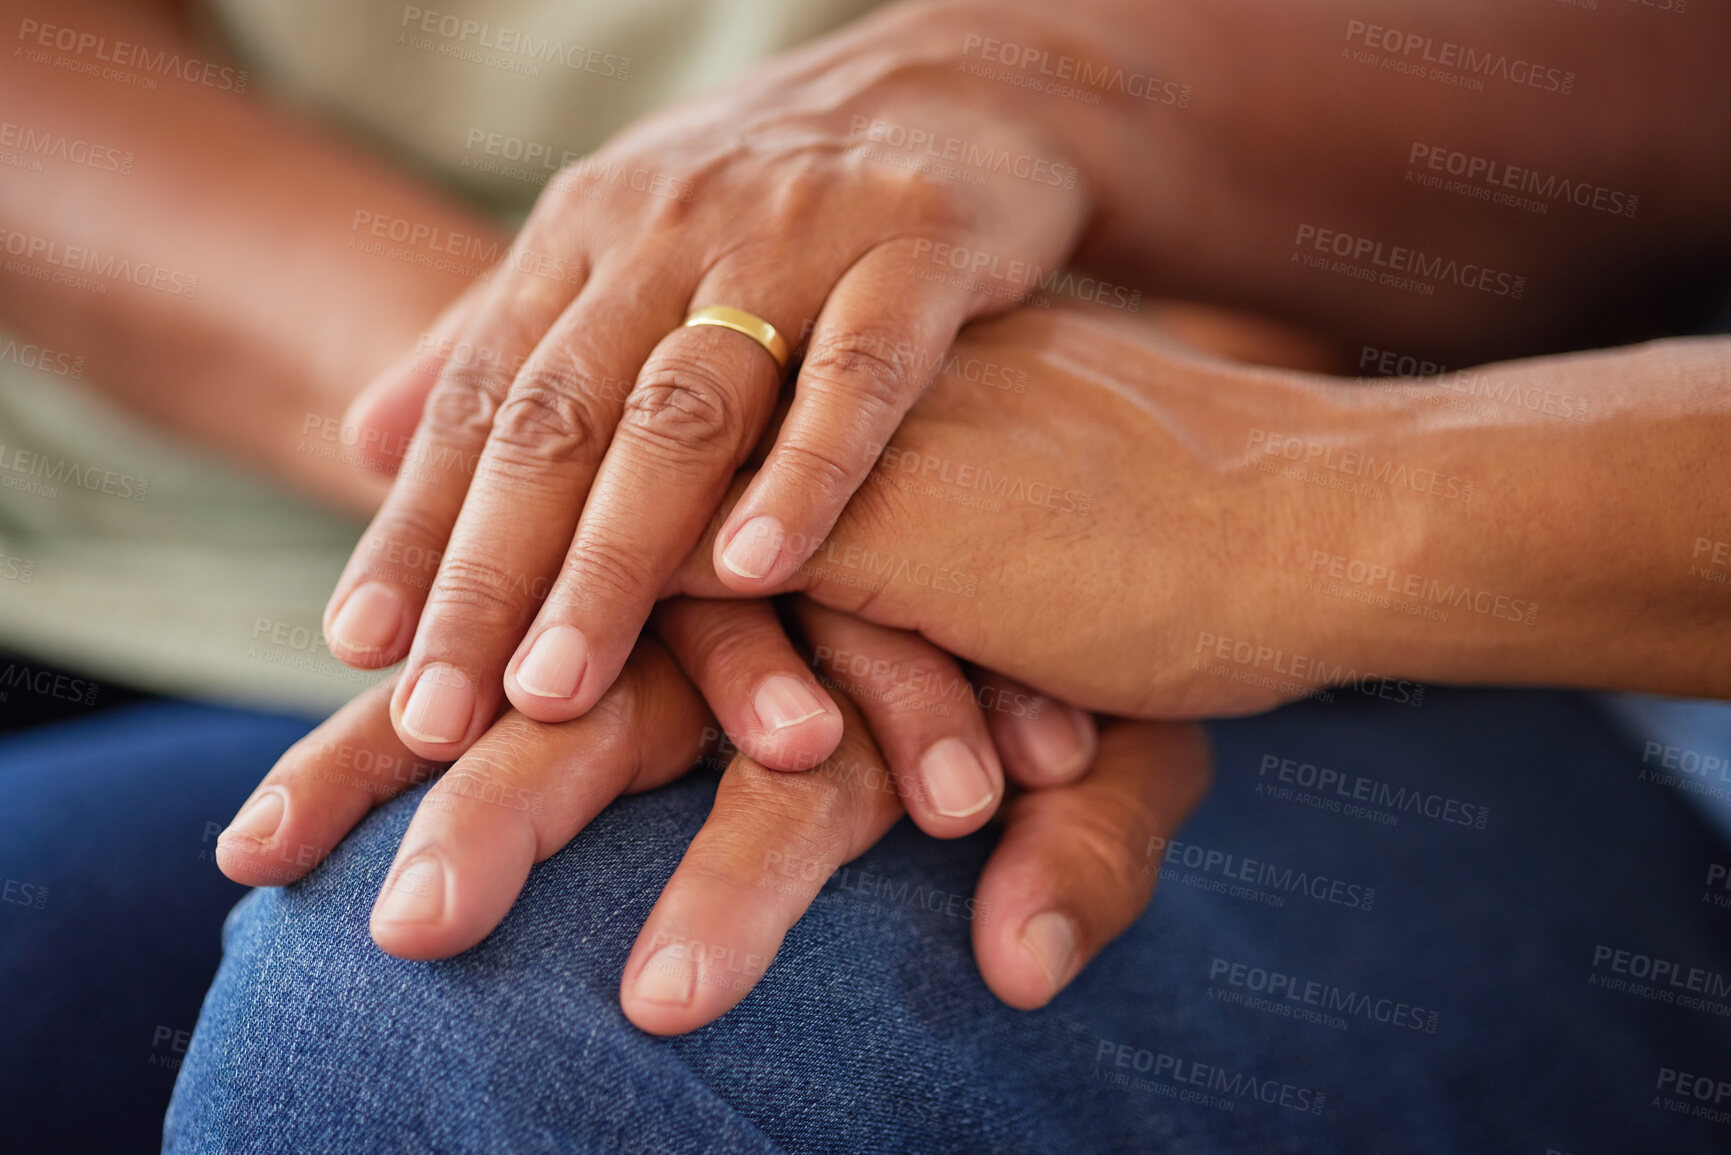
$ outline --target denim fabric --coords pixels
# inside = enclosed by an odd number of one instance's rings
[[[636,930],[710,803],[714,780],[697,774],[667,789],[621,801],[534,874],[502,929],[465,956],[432,964],[393,960],[370,945],[366,915],[416,798],[381,809],[305,884],[252,894],[229,919],[224,965],[206,1003],[166,1124],[166,1149],[175,1153],[408,1151],[847,1152],[1702,1152],[1731,1150],[1731,1124],[1687,1113],[1731,1071],[1731,993],[1709,990],[1731,970],[1731,912],[1714,905],[1702,881],[1728,857],[1674,798],[1639,779],[1639,763],[1583,700],[1565,694],[1431,692],[1417,708],[1352,693],[1214,727],[1220,766],[1211,798],[1170,846],[1151,910],[1046,1010],[1024,1014],[997,1004],[976,975],[965,920],[934,912],[911,889],[969,894],[991,836],[940,844],[903,824],[824,891],[753,994],[719,1023],[681,1039],[655,1040],[627,1024],[616,1007],[617,978]],[[1328,769],[1344,777],[1308,799],[1278,795],[1285,758],[1294,782]],[[1627,990],[1655,959],[1678,964],[1646,993]],[[860,870],[911,887],[907,896],[858,883]],[[1691,982],[1708,984],[1710,1006],[1685,1006]],[[1383,819],[1352,812],[1369,798]]]
[[[224,917],[246,890],[222,878],[212,863],[216,835],[284,748],[312,726],[309,720],[169,702],[148,702],[0,737],[0,1043],[0,1152],[139,1152],[158,1148],[163,1114],[205,992],[221,959],[220,930]]]

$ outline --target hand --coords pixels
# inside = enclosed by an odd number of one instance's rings
[[[1311,690],[1311,669],[1267,678],[1268,663],[1240,667],[1215,655],[1219,640],[1330,661],[1324,670],[1351,662],[1329,646],[1341,614],[1363,611],[1302,590],[1303,568],[1324,545],[1346,551],[1330,519],[1374,528],[1386,523],[1386,503],[1373,494],[1336,494],[1259,467],[1285,443],[1363,450],[1387,409],[1370,390],[1313,376],[1235,364],[1179,344],[1146,323],[1063,309],[1022,311],[969,329],[947,359],[945,375],[909,415],[832,534],[784,586],[851,615],[922,635],[937,646],[1089,710],[1135,717],[1197,717],[1258,711]],[[707,565],[707,540],[695,550],[669,589],[701,597],[728,596]],[[1429,500],[1396,492],[1389,500]]]
[[[807,774],[776,774],[741,755],[728,766],[714,812],[640,938],[639,954],[662,933],[688,943],[695,919],[766,961],[825,879],[787,880],[773,864],[807,860],[816,846],[840,855],[831,870],[864,850],[893,823],[905,801],[928,832],[955,835],[977,829],[994,811],[1003,791],[976,713],[958,708],[958,668],[917,640],[807,605],[799,623],[832,652],[864,659],[844,688],[866,705],[863,715],[845,698],[848,723],[838,756]],[[424,959],[457,953],[485,937],[509,909],[532,863],[556,851],[618,793],[653,787],[682,773],[703,743],[702,707],[657,640],[646,639],[600,707],[575,723],[546,726],[510,712],[423,798],[374,913],[374,937],[391,952]],[[1075,784],[1023,796],[1013,804],[1011,829],[985,874],[981,899],[1015,918],[976,924],[976,947],[989,984],[1015,1006],[1042,1004],[1141,909],[1153,884],[1146,854],[1149,834],[1168,834],[1206,781],[1206,754],[1195,733],[1123,725],[1110,731],[1099,766],[1077,781],[1094,757],[1091,745],[1063,778]],[[383,686],[368,691],[286,753],[219,841],[218,864],[232,879],[256,885],[284,884],[305,875],[372,806],[437,775],[439,767],[415,758],[390,729]],[[677,644],[704,684],[715,685],[747,666],[777,664],[774,647],[759,649],[760,629],[727,626],[745,606],[687,605],[671,632],[732,640],[719,645]],[[928,738],[987,748],[992,798],[959,818],[938,812],[943,795],[907,767],[920,741],[908,719],[919,718]],[[1061,716],[1047,703],[1000,679],[995,694],[1015,707],[986,711],[1011,776],[1025,785],[1054,786],[1055,778],[1022,756],[1040,721]],[[665,1033],[691,1029],[723,1013],[749,989],[696,984],[703,996],[672,1007],[638,988],[643,968],[632,963],[624,1001],[635,1022]],[[1140,774],[1136,761],[1156,754],[1170,757],[1158,774]],[[865,726],[894,742],[881,757]],[[1043,918],[1025,935],[1025,924],[1047,910],[1066,921]],[[1074,821],[1075,837],[1055,827]]]
[[[401,475],[336,587],[324,628],[335,655],[368,669],[408,659],[391,705],[397,732],[420,757],[453,759],[488,729],[503,692],[525,716],[550,723],[581,716],[615,680],[664,582],[698,539],[773,409],[782,378],[774,358],[750,338],[714,326],[680,327],[691,310],[719,304],[750,310],[804,350],[790,410],[762,471],[715,542],[713,561],[726,588],[748,594],[785,580],[831,525],[966,320],[1006,309],[1070,254],[1093,210],[1088,179],[1070,150],[1103,128],[1064,130],[1056,119],[1074,110],[957,71],[963,34],[938,36],[914,9],[880,17],[632,129],[552,181],[494,280],[434,332],[435,362],[390,373],[354,412],[360,422],[380,410],[426,409]],[[933,178],[871,148],[871,125],[888,123],[963,142],[976,154],[1038,160],[1027,179],[1001,171],[981,181]]]

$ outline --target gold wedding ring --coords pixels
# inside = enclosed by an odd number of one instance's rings
[[[685,320],[682,327],[701,325],[716,325],[744,334],[760,344],[776,361],[778,368],[785,369],[789,354],[788,344],[770,323],[755,315],[740,309],[717,305],[694,310]]]

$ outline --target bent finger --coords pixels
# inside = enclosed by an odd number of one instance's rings
[[[832,699],[794,649],[772,605],[768,601],[724,602],[677,598],[659,604],[652,619],[656,632],[706,699],[724,731],[737,748],[768,768],[795,771],[809,770],[833,754],[842,736],[842,715]]]
[[[859,709],[899,788],[904,805],[923,831],[949,839],[971,833],[991,819],[1004,793],[1004,774],[976,698],[974,687],[955,660],[914,633],[877,626],[802,598],[794,600],[795,613],[811,643],[815,666]]]
[[[1019,794],[1009,806],[1004,835],[984,869],[977,889],[973,938],[976,957],[987,985],[1004,1002],[1025,1010],[1045,1005],[1105,946],[1141,914],[1153,892],[1162,846],[1203,795],[1209,781],[1211,757],[1206,736],[1198,725],[1120,722],[1104,729],[1094,767],[1076,783]]]
[[[1037,788],[1073,781],[1092,765],[1098,748],[1098,729],[1092,714],[1038,692],[1021,682],[990,671],[976,670],[974,675],[993,740],[1009,776],[1022,787]]]

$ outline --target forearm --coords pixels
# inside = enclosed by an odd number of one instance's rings
[[[1294,5],[1287,0],[1086,0],[1064,5],[956,0],[910,11],[928,22],[921,37],[987,99],[1050,125],[1053,138],[1077,157],[1097,203],[1079,258],[1109,278],[1154,294],[1204,300],[1301,322],[1358,347],[1369,343],[1465,363],[1583,342],[1572,328],[1587,326],[1592,343],[1616,343],[1689,273],[1725,255],[1731,222],[1722,211],[1731,189],[1731,74],[1723,66],[1731,14],[1711,5],[1690,6],[1684,16],[1619,3],[1590,12],[1480,0],[1442,6],[1349,0]],[[1384,279],[1365,282],[1334,268],[1341,261]]]
[[[166,19],[88,0],[0,5],[0,21],[18,53],[0,75],[0,102],[18,153],[37,158],[31,168],[13,166],[0,186],[8,268],[0,276],[0,316],[7,327],[40,344],[84,358],[84,377],[154,419],[323,495],[362,510],[375,501],[384,480],[300,449],[310,419],[337,416],[370,376],[412,347],[419,332],[505,245],[497,227],[277,109],[227,87],[137,65],[162,54],[211,59]],[[90,63],[99,50],[63,52],[40,42],[49,27],[104,39],[101,54],[113,58],[120,43],[140,47],[130,66],[109,66],[155,79],[148,89],[54,64],[57,57]],[[370,235],[373,221],[402,221],[449,246],[464,237],[458,257],[438,253],[430,243],[394,245]],[[102,164],[69,162],[75,155],[103,157]]]
[[[1731,439],[1731,339],[1660,342],[1621,350],[1496,365],[1370,398],[1380,415],[1363,435],[1326,446],[1315,460],[1330,477],[1380,488],[1381,501],[1360,501],[1351,520],[1322,517],[1301,565],[1313,619],[1337,637],[1317,642],[1313,653],[1348,655],[1355,670],[1425,681],[1557,685],[1731,698],[1731,465],[1723,452]]]

